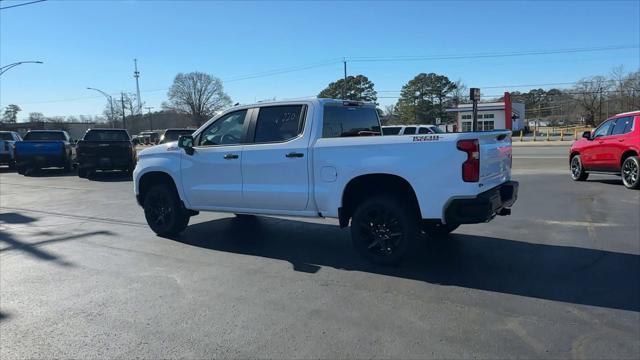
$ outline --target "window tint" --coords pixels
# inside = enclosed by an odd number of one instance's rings
[[[403,134],[407,135],[405,134],[416,134],[416,127],[405,127],[405,129],[403,133]]]
[[[338,137],[365,136],[380,135],[380,125],[375,108],[369,107],[354,107],[335,105],[328,105],[324,107],[323,128],[323,137],[327,138]]]
[[[431,133],[429,129],[430,128],[425,127],[421,127],[420,126],[418,134],[419,133],[420,134],[427,134]]]
[[[226,115],[218,119],[207,127],[200,135],[199,144],[200,146],[223,145],[231,145],[240,143],[244,129],[243,125],[246,117],[247,110],[240,110]]]
[[[383,135],[398,135],[401,129],[401,127],[383,127],[382,130]]]
[[[624,117],[622,118],[618,118],[616,121],[612,131],[611,135],[616,135],[625,134],[625,133],[630,131],[632,127],[631,124],[634,118],[630,117]]]
[[[11,133],[0,133],[0,140],[5,140],[12,141],[14,140]]]
[[[84,135],[84,140],[91,141],[129,141],[130,139],[128,134],[125,130],[119,131],[115,130],[90,130]]]
[[[30,132],[25,136],[24,140],[33,141],[38,141],[57,140],[62,141],[67,140],[63,132],[57,132],[51,131],[53,132],[41,131],[43,132]]]
[[[267,142],[276,142],[289,140],[297,136],[302,132],[303,126],[302,111],[304,106],[300,105],[293,106],[284,106],[260,107],[256,124],[254,142],[258,143]]]
[[[638,120],[631,119],[627,125],[625,129],[624,133],[628,133],[632,131],[634,127],[634,121],[638,122],[636,121]]]
[[[609,120],[605,122],[595,131],[593,138],[599,137],[600,136],[604,136],[608,135],[609,131],[610,128],[613,122],[613,120]]]

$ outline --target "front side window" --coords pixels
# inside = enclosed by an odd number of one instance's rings
[[[612,129],[611,135],[619,135],[624,134],[631,131],[632,127],[633,117],[629,116],[630,117],[624,117],[616,119],[615,125],[613,127],[613,131]]]
[[[272,142],[277,142],[286,141],[299,135],[303,129],[303,105],[294,105],[292,106],[280,106],[264,107],[260,108],[256,123],[254,143]]]
[[[610,128],[613,122],[613,120],[609,120],[605,122],[595,131],[593,138],[604,136],[608,135],[609,131]]]
[[[324,107],[323,128],[323,137],[327,138],[342,137],[365,136],[380,135],[380,125],[375,108],[371,107],[333,105],[328,105]]]
[[[430,128],[425,127],[421,127],[420,126],[418,134],[419,133],[420,134],[427,134],[431,133],[429,129]]]
[[[200,146],[229,145],[240,144],[244,130],[244,123],[246,116],[247,110],[242,110],[230,113],[218,119],[207,127],[200,135],[198,145]]]
[[[416,132],[416,127],[406,127],[403,134],[405,135],[410,134],[415,134]]]

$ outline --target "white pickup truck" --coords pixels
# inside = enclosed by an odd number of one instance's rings
[[[397,263],[410,251],[421,231],[429,235],[446,235],[462,224],[488,222],[497,215],[508,215],[517,195],[518,183],[511,180],[511,136],[509,131],[501,131],[394,136],[381,136],[379,119],[374,105],[330,99],[261,103],[236,107],[210,120],[190,136],[181,136],[179,140],[140,151],[134,174],[134,191],[151,229],[160,236],[175,236],[186,228],[190,217],[201,211],[227,212],[242,215],[250,214],[337,218],[341,227],[351,226],[351,235],[355,248],[371,262],[386,264]]]

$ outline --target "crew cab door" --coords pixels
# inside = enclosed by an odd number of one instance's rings
[[[194,138],[194,151],[192,156],[183,151],[181,163],[181,180],[184,194],[192,208],[199,209],[222,207],[242,207],[242,175],[241,168],[243,143],[248,122],[247,109],[226,114],[212,123]]]
[[[609,135],[613,122],[613,118],[602,123],[594,132],[590,141],[585,146],[581,152],[582,154],[582,159],[584,167],[590,170],[603,170],[603,146],[608,135]]]
[[[303,136],[304,131],[307,105],[287,105],[285,106],[266,106],[255,109],[248,131],[247,142],[243,151],[242,171],[243,175],[243,199],[247,208],[276,210],[297,211],[306,209],[309,196],[309,179],[308,166],[309,162],[308,145],[308,139]]]

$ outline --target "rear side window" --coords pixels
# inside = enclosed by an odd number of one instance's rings
[[[10,141],[14,140],[11,133],[0,133],[0,140],[9,141]]]
[[[617,119],[612,131],[611,135],[619,135],[624,134],[631,131],[632,127],[633,119],[633,117],[623,117]]]
[[[260,107],[256,123],[254,142],[257,143],[286,141],[296,137],[302,132],[304,124],[303,119],[303,105],[296,105],[292,106],[284,106]]]
[[[401,127],[383,127],[382,130],[382,134],[385,135],[397,135],[400,133]]]
[[[24,140],[31,141],[38,141],[57,140],[62,141],[66,140],[66,138],[62,132],[50,132],[45,131],[41,132],[30,132],[25,136]]]
[[[416,127],[406,127],[403,134],[407,135],[408,134],[416,134]]]
[[[323,137],[326,138],[364,136],[380,135],[380,126],[376,110],[371,107],[328,105],[324,107],[323,128]]]
[[[126,131],[110,130],[90,130],[84,135],[84,140],[89,141],[129,141],[130,139],[128,134]]]

